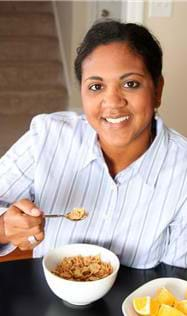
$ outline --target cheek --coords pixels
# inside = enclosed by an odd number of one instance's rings
[[[82,105],[84,113],[89,123],[92,123],[94,119],[96,116],[96,108],[93,102],[91,102],[89,98],[84,97],[82,100]]]
[[[83,109],[85,114],[89,115],[90,116],[95,115],[99,112],[99,108],[97,100],[97,98],[93,96],[91,96],[86,93],[81,93],[82,103]]]
[[[84,112],[88,112],[88,113],[92,111],[93,105],[92,107],[92,103],[90,99],[91,98],[89,98],[85,96],[83,97],[82,98],[82,104],[84,111]]]
[[[135,97],[132,103],[133,109],[136,114],[143,114],[147,116],[148,115],[152,114],[154,110],[155,104],[155,99],[153,94],[151,93],[142,93],[142,94]]]

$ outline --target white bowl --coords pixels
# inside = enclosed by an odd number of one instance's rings
[[[157,289],[162,287],[166,287],[169,290],[179,299],[183,300],[187,289],[187,281],[177,278],[159,278],[148,282],[142,286],[140,287],[128,296],[124,301],[122,305],[122,311],[125,316],[136,316],[138,315],[135,311],[133,307],[133,298],[137,297],[146,296],[154,296]]]
[[[114,283],[120,266],[119,259],[114,253],[107,249],[96,245],[88,244],[69,244],[58,248],[50,250],[44,257],[42,262],[45,276],[48,284],[52,291],[59,297],[65,301],[71,304],[78,305],[86,305],[91,303],[101,298],[110,290]],[[62,261],[64,257],[75,256],[78,255],[87,256],[91,256],[100,255],[101,261],[107,262],[111,264],[113,268],[113,272],[108,276],[102,279],[97,280],[93,281],[77,281],[67,280],[60,277],[51,272],[55,268],[58,263]]]

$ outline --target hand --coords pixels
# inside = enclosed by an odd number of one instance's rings
[[[44,219],[42,211],[34,205],[31,201],[26,199],[23,199],[18,201],[9,207],[3,216],[4,224],[4,231],[7,242],[10,242],[21,250],[28,250],[32,249],[40,243],[44,238]],[[36,242],[32,245],[28,240],[28,236],[35,236]]]

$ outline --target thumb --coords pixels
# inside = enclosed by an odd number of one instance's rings
[[[39,216],[43,214],[43,211],[39,208],[33,203],[29,200],[27,199],[23,199],[18,201],[17,202],[13,204],[18,208],[24,213],[31,216],[35,216],[35,217]]]
[[[39,216],[43,213],[40,209],[35,206],[31,209],[24,212],[27,214],[33,216]]]

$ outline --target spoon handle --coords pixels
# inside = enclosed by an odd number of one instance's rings
[[[73,208],[72,211],[69,212],[65,214],[44,214],[44,217],[47,218],[56,218],[61,217],[61,218],[63,217],[69,220],[74,221],[78,221],[83,219],[87,217],[88,215],[88,213],[86,213],[84,208]]]
[[[53,218],[62,217],[66,217],[66,215],[62,214],[44,214],[44,217],[49,218]]]

